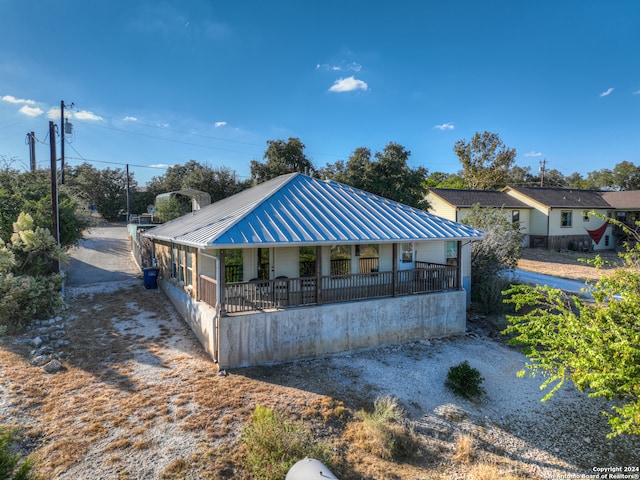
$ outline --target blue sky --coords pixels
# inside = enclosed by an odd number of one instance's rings
[[[0,1],[0,155],[17,158],[16,168],[28,164],[27,131],[36,133],[38,166],[49,166],[48,120],[60,123],[60,100],[76,106],[66,111],[75,128],[66,145],[67,164],[76,165],[86,160],[98,168],[123,168],[127,163],[141,185],[168,166],[193,160],[215,167],[228,167],[247,178],[251,159],[262,160],[267,140],[300,138],[316,168],[345,159],[359,146],[380,152],[391,140],[411,151],[410,166],[455,173],[461,166],[452,149],[455,142],[486,130],[498,134],[504,143],[518,152],[516,163],[537,173],[540,160],[565,174],[610,168],[624,160],[640,165],[640,2],[635,0],[607,1],[379,1],[174,1]]]

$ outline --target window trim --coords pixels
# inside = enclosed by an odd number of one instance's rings
[[[571,210],[561,210],[560,217],[560,224],[561,228],[572,228],[572,215],[573,211]]]

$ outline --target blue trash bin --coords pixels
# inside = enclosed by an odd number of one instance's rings
[[[146,289],[157,289],[157,281],[159,270],[159,268],[155,267],[149,267],[143,269],[143,273],[144,285]]]

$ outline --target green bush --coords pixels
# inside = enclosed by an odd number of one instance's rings
[[[58,309],[65,304],[61,289],[62,278],[60,275],[36,277],[24,275],[0,274],[0,326],[6,327],[6,331],[12,333],[18,331],[36,319],[43,318],[55,314]]]
[[[485,391],[481,384],[484,379],[476,368],[471,367],[467,360],[449,369],[445,383],[445,386],[457,395],[469,399],[474,399],[482,395]]]
[[[504,314],[513,312],[513,306],[504,303],[504,296],[502,292],[509,289],[513,283],[510,279],[500,275],[496,275],[486,279],[482,282],[474,283],[471,293],[472,297],[472,301],[474,309],[483,314]]]
[[[257,406],[254,412],[251,424],[243,430],[241,437],[247,451],[244,460],[244,465],[254,479],[284,479],[287,473],[295,463],[307,457],[321,461],[330,468],[331,460],[331,454],[329,446],[322,442],[317,442],[304,423],[290,420],[283,415],[263,406]]]
[[[15,438],[13,433],[0,427],[0,479],[5,480],[37,480],[37,477],[32,472],[34,465],[32,458],[22,459],[21,455],[14,452],[15,448]]]

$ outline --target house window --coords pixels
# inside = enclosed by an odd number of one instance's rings
[[[179,281],[184,282],[185,278],[185,250],[182,248],[178,248],[178,273],[177,278]]]
[[[518,224],[520,221],[520,211],[518,210],[513,210],[512,213],[512,223],[514,224]]]
[[[314,276],[316,273],[316,248],[311,246],[304,246],[299,248],[299,274],[301,277],[310,276]]]
[[[452,258],[457,258],[457,242],[453,241],[447,241],[446,244],[446,257],[447,259]]]
[[[561,211],[561,227],[571,227],[572,225],[572,211]]]
[[[589,214],[587,211],[583,211],[582,214],[584,223],[585,222],[589,222],[590,219]]]
[[[351,245],[338,245],[331,247],[331,268],[330,275],[346,275],[351,274]]]
[[[227,282],[239,282],[243,281],[243,253],[242,249],[225,249],[225,278]]]
[[[193,273],[193,253],[192,249],[188,247],[186,250],[186,273],[185,284],[188,285],[192,285]]]
[[[190,254],[187,254],[187,247],[182,246],[178,245],[174,245],[172,249],[172,257],[171,261],[172,265],[171,278],[184,283],[186,279],[189,283],[191,283],[190,272],[187,279],[187,258],[189,257],[190,262]]]
[[[171,252],[171,263],[172,267],[171,272],[171,278],[176,279],[178,278],[179,272],[179,247],[175,244],[172,248]]]
[[[401,246],[401,262],[404,263],[412,263],[413,261],[413,244],[411,243],[402,243]]]
[[[605,242],[605,246],[609,247],[609,235],[605,235],[604,238]]]

